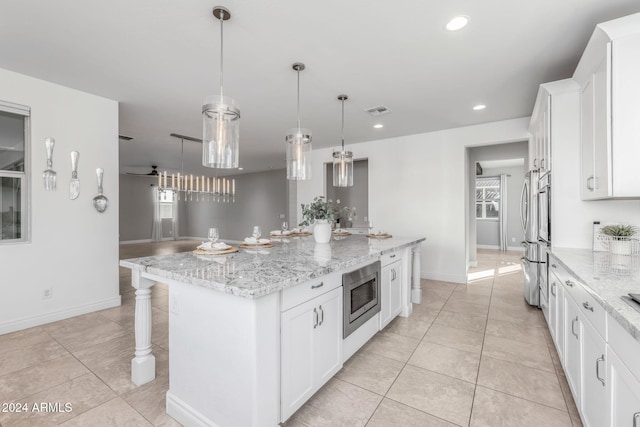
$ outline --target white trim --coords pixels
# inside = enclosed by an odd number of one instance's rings
[[[426,279],[440,281],[455,283],[460,284],[466,284],[467,280],[466,275],[459,275],[447,274],[428,272],[422,271],[420,275],[421,279]]]
[[[500,247],[496,245],[476,245],[476,249],[481,249],[500,250]],[[520,246],[508,246],[507,249],[509,251],[513,251],[524,252],[524,247]]]
[[[219,426],[179,398],[172,394],[170,390],[166,392],[166,413],[175,419],[180,423],[186,426],[220,427]]]
[[[150,243],[151,241],[151,239],[143,239],[139,240],[133,240],[125,241],[121,241],[118,243],[122,245],[125,244],[129,244],[146,243]]]
[[[72,317],[97,311],[119,306],[121,305],[121,295],[95,302],[52,312],[0,323],[0,335],[50,323]]]
[[[471,267],[476,267],[478,266],[478,262],[477,260],[475,261],[469,261],[468,264],[467,269]]]

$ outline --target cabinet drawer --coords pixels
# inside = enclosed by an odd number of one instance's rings
[[[640,381],[640,359],[638,356],[640,353],[640,342],[635,339],[618,321],[607,314],[608,345],[613,349],[635,377],[637,381]]]
[[[575,277],[570,274],[559,264],[555,258],[550,257],[550,265],[553,275],[550,276],[551,286],[553,286],[554,279],[565,286],[566,294],[570,295],[578,306],[580,311],[602,337],[606,339],[606,324],[606,311],[584,287]]]
[[[342,272],[334,272],[327,275],[314,279],[308,281],[284,290],[281,293],[281,313],[291,308],[323,294],[336,288],[342,286]]]
[[[582,284],[573,278],[565,288],[574,300],[575,301],[584,317],[591,323],[600,336],[606,339],[606,311],[584,288]]]
[[[381,263],[381,267],[384,267],[392,263],[400,260],[401,258],[401,253],[397,252],[392,252],[381,255],[380,259]]]

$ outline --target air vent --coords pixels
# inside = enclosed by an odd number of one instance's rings
[[[386,114],[391,113],[391,110],[385,106],[383,105],[382,105],[374,107],[364,110],[368,113],[373,116],[378,116]]]
[[[129,141],[134,139],[134,137],[132,137],[124,135],[119,135],[119,138],[120,140]]]

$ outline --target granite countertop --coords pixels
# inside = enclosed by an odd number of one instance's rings
[[[353,235],[345,237],[333,237],[329,244],[316,244],[312,237],[300,237],[275,241],[275,247],[262,249],[241,249],[236,253],[225,255],[197,255],[191,252],[129,259],[119,261],[121,266],[149,274],[248,298],[257,298],[336,271],[342,270],[369,260],[375,260],[382,254],[407,247],[422,242],[425,238],[411,238],[395,237],[387,239],[370,239],[361,235]]]
[[[613,255],[606,252],[596,252],[586,249],[574,249],[556,248],[551,250],[551,254],[572,274],[580,280],[586,290],[603,306],[605,310],[629,332],[640,343],[640,312],[633,308],[621,298],[629,293],[640,293],[640,256]]]

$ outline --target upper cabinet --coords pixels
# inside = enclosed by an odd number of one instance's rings
[[[584,52],[573,77],[581,85],[581,196],[583,200],[589,200],[613,198],[640,198],[640,180],[636,179],[637,161],[640,157],[640,13],[600,24],[596,28]]]
[[[551,171],[553,152],[557,151],[557,147],[552,147],[557,143],[567,145],[567,138],[573,138],[577,133],[573,129],[576,123],[573,117],[578,115],[577,101],[579,86],[572,78],[540,85],[529,127],[531,138],[529,142],[529,170],[538,170],[541,176]]]

